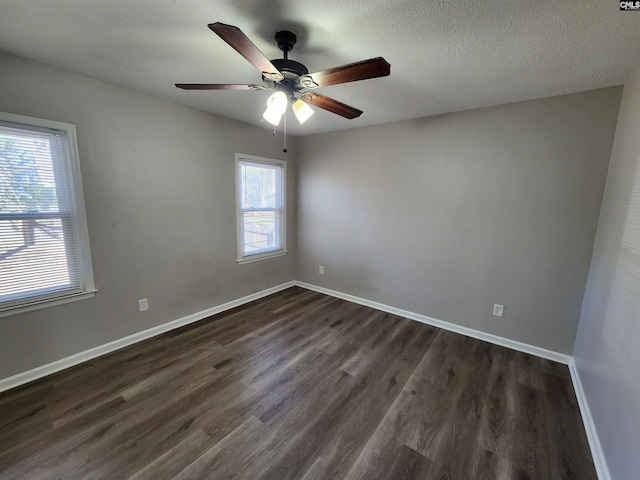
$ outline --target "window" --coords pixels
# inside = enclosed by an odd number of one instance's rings
[[[0,317],[92,296],[95,292],[91,264],[74,125],[3,113],[0,113]]]
[[[238,260],[239,264],[285,254],[286,250],[285,233],[285,202],[286,162],[241,154],[236,154],[237,202]]]

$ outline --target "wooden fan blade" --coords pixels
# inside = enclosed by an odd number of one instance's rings
[[[358,62],[317,72],[308,75],[319,87],[323,87],[332,85],[385,76],[390,75],[390,65],[383,57],[377,57],[371,59]]]
[[[239,53],[269,79],[278,82],[282,80],[283,76],[276,68],[239,28],[218,22],[207,25],[209,28]]]
[[[363,112],[355,108],[333,99],[313,92],[307,92],[302,95],[302,100],[313,105],[334,113],[348,119],[353,119],[359,117]]]
[[[259,85],[249,84],[175,84],[176,87],[187,90],[256,90],[263,89],[265,88]]]

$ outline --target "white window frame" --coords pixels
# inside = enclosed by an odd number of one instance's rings
[[[235,153],[236,167],[236,200],[237,252],[237,264],[240,265],[253,262],[285,255],[288,251],[286,245],[286,189],[287,182],[286,161],[245,154]],[[243,240],[244,230],[243,213],[248,210],[242,209],[242,187],[240,183],[241,177],[241,162],[246,162],[280,167],[282,170],[282,190],[281,194],[282,204],[280,209],[275,209],[280,211],[282,238],[282,245],[277,249],[270,251],[259,253],[244,255],[243,250]]]
[[[17,127],[24,126],[24,130],[49,130],[61,134],[65,139],[67,158],[65,166],[70,183],[71,202],[69,215],[76,247],[75,253],[78,264],[78,273],[80,281],[80,289],[70,290],[42,295],[37,295],[14,301],[0,303],[0,318],[68,303],[93,297],[97,291],[94,282],[84,201],[76,134],[75,125],[61,122],[8,113],[0,112],[0,121]],[[12,214],[4,214],[3,217],[12,216]]]

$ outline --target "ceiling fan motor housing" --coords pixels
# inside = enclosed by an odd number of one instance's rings
[[[293,80],[299,76],[306,75],[309,73],[308,69],[302,64],[296,61],[291,60],[287,59],[274,59],[270,61],[283,75],[287,79]]]
[[[293,48],[297,41],[297,37],[293,32],[286,30],[282,30],[275,33],[274,38],[280,50],[284,52],[284,58],[271,60],[271,62],[283,75],[286,81],[288,80],[294,82],[298,77],[309,74],[308,69],[301,63],[288,59],[288,54]]]

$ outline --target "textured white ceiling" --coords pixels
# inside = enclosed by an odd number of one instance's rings
[[[640,64],[640,12],[621,12],[616,0],[323,0],[319,1],[293,0],[3,0],[0,10],[0,50],[5,52],[171,100],[248,123],[269,127],[259,121],[269,92],[233,91],[181,91],[173,83],[260,83],[260,74],[228,45],[208,29],[206,24],[218,21],[237,26],[270,58],[282,58],[272,39],[274,31],[287,28],[298,34],[298,43],[289,57],[315,71],[382,55],[391,65],[391,76],[324,88],[317,91],[365,111],[359,119],[347,120],[316,108],[317,113],[303,126],[289,120],[289,133],[299,135],[338,130],[623,84]]]

